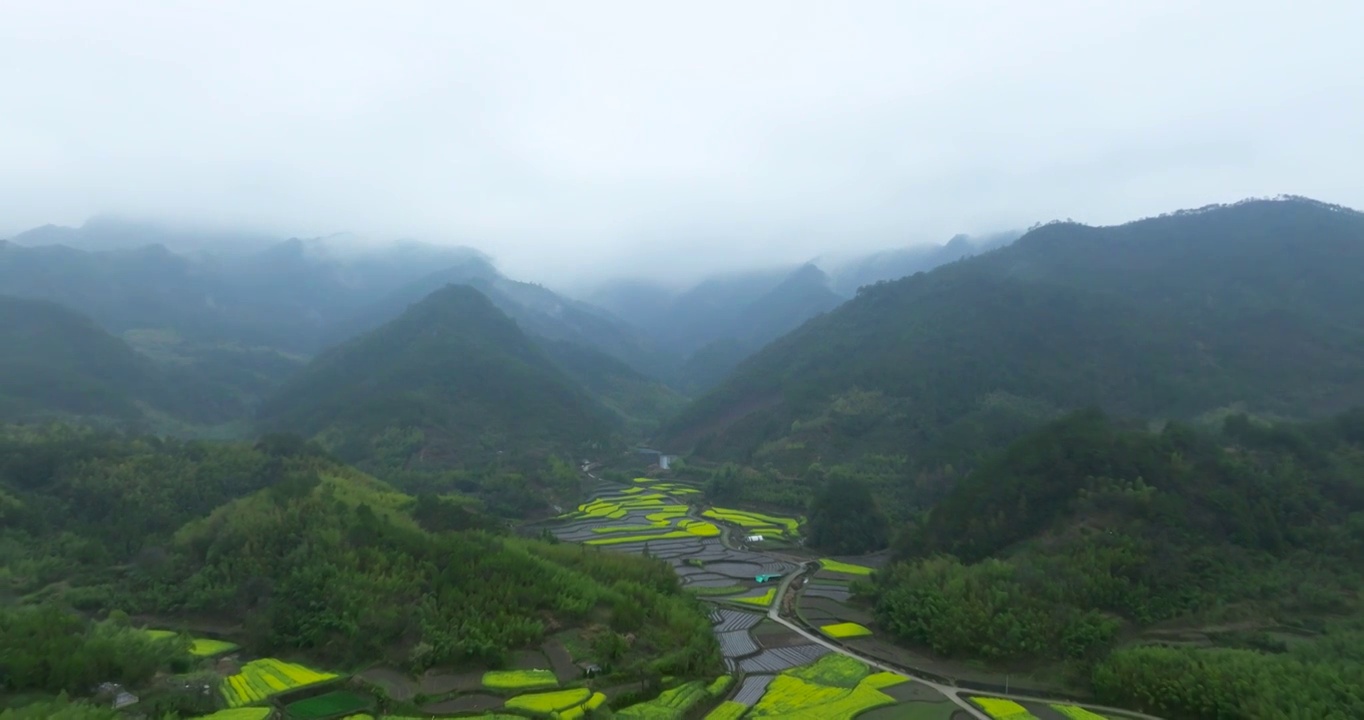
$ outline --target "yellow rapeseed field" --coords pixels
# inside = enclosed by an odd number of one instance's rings
[[[821,632],[831,637],[838,639],[861,637],[873,634],[869,629],[859,624],[850,622],[845,622],[826,625],[820,627]]]
[[[1081,707],[1070,705],[1062,705],[1054,704],[1050,707],[1071,720],[1109,720],[1104,716],[1093,712]]]
[[[585,688],[574,688],[565,690],[519,695],[510,699],[506,703],[506,707],[515,710],[522,710],[543,715],[547,715],[581,705],[590,699],[592,692]]]
[[[971,696],[969,699],[983,710],[994,720],[1035,720],[1035,716],[1028,712],[1024,707],[1013,701],[998,698]]]
[[[543,669],[532,670],[505,670],[489,671],[484,674],[482,680],[483,686],[490,689],[505,690],[528,690],[558,686],[558,680],[552,671]]]
[[[870,575],[874,570],[872,568],[825,558],[824,558],[819,561],[823,569],[833,572],[865,576]]]
[[[270,658],[251,661],[242,666],[239,673],[226,677],[221,688],[221,693],[231,709],[260,702],[279,693],[335,679],[339,675],[313,670],[307,667]]]

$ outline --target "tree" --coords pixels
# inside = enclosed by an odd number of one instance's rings
[[[841,468],[829,472],[819,492],[811,503],[809,514],[809,545],[836,554],[861,554],[886,547],[888,540],[887,519],[863,479]]]

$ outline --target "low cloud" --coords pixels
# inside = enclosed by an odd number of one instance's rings
[[[1364,115],[1363,50],[1351,33],[1364,22],[1364,5],[1355,2],[935,3],[718,2],[656,3],[237,2],[212,4],[53,2],[0,7],[0,81],[6,99],[0,130],[0,237],[47,222],[74,224],[102,211],[270,230],[282,235],[320,235],[342,230],[383,237],[407,236],[482,247],[512,274],[552,282],[641,271],[693,274],[731,265],[804,260],[829,251],[904,245],[1064,217],[1100,224],[1248,196],[1295,193],[1351,205],[1364,204],[1354,170],[1364,150],[1356,119]]]

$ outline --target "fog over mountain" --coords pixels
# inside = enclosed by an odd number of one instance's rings
[[[326,236],[341,230],[372,239],[406,238],[478,247],[512,277],[568,287],[613,277],[664,277],[679,289],[719,269],[800,264],[835,250],[861,253],[1013,229],[1056,218],[1109,225],[1177,208],[1290,192],[1360,207],[1364,201],[1347,158],[1364,151],[1355,120],[1364,108],[1353,29],[1364,20],[1360,3],[1172,2],[1101,4],[1076,0],[918,4],[880,0],[849,7],[819,2],[690,3],[673,7],[626,2],[394,3],[331,2],[324,13],[300,3],[260,2],[154,6],[65,0],[0,6],[0,79],[7,91],[0,119],[0,238],[50,223],[74,227],[102,212],[282,238]]]

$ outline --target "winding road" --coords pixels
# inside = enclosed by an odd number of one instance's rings
[[[802,568],[797,572],[789,573],[781,579],[766,617],[808,640],[832,651],[857,660],[880,670],[907,676],[940,692],[972,717],[981,720],[993,719],[962,696],[963,692],[984,696],[1004,698],[1020,702],[1073,704],[1115,718],[1135,718],[1141,720],[1164,720],[1158,717],[1130,710],[1080,702],[1012,693],[966,689],[925,678],[911,668],[888,663],[865,655],[814,632],[782,615],[788,593],[795,582],[805,578],[819,567],[816,562],[775,552],[743,548],[747,551],[767,557],[771,560],[792,564]],[[731,531],[742,533],[743,529],[724,522],[702,517],[693,505],[686,514],[691,517],[720,525]],[[724,547],[735,549],[727,532],[722,532],[719,538]],[[601,480],[584,467],[583,472],[596,482]]]
[[[817,564],[809,561],[803,563],[803,571],[791,574],[782,579],[767,615],[772,620],[801,635],[812,642],[881,670],[909,676],[915,680],[937,690],[973,716],[982,720],[992,719],[961,696],[962,689],[955,686],[943,684],[920,677],[907,668],[889,664],[864,655],[809,631],[781,615],[784,599],[791,585],[798,579],[805,577]],[[1146,720],[1163,720],[1157,717],[1125,709],[1090,704],[1065,702],[1068,704],[1076,704],[1096,712]],[[1005,698],[1016,701],[1047,703],[1064,702],[1053,698],[1046,698],[1017,694],[980,691],[969,691],[979,695]]]
[[[770,558],[798,565],[801,569],[782,578],[767,613],[768,618],[799,634],[806,639],[830,650],[865,663],[880,670],[905,675],[936,690],[951,700],[972,716],[981,720],[993,720],[988,715],[961,696],[963,688],[930,680],[905,667],[892,664],[864,655],[807,629],[803,626],[786,618],[782,614],[787,594],[793,584],[818,569],[818,563],[768,551],[752,550],[747,551],[765,555]],[[1127,718],[1138,718],[1142,720],[1164,720],[1158,717],[1126,709],[1012,693],[966,690],[973,694],[1025,702],[1074,704],[1096,712]],[[727,547],[731,547],[727,533],[722,533],[720,539]],[[693,508],[689,515],[703,519]]]

